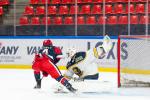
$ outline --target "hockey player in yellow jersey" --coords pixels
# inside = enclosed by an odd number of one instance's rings
[[[70,80],[70,79],[74,79],[75,81],[86,80],[97,80],[99,78],[98,65],[97,66],[96,61],[99,57],[103,57],[106,53],[110,52],[109,51],[112,47],[112,42],[109,36],[107,35],[105,36],[104,36],[103,40],[103,44],[95,48],[89,50],[85,52],[77,52],[75,48],[69,48],[67,52],[68,57],[70,57],[70,60],[68,62],[66,68],[67,66],[67,70],[64,75],[64,76]],[[74,74],[75,74],[79,77],[77,78],[78,77],[73,78]]]

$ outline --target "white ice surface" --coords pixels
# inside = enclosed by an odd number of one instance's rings
[[[79,92],[75,94],[71,93],[54,93],[54,85],[56,84],[55,80],[50,77],[44,78],[42,81],[42,89],[38,90],[33,89],[35,82],[32,70],[16,70],[0,69],[0,100],[73,100],[79,100],[83,99],[90,100],[150,100],[150,88],[117,88],[117,77],[116,73],[100,73],[100,79],[99,81],[94,83],[93,87],[91,90],[92,83],[89,83],[89,88],[87,82],[86,85],[77,87],[79,90]],[[83,89],[79,89],[79,87],[80,87]],[[94,91],[95,89],[95,93]]]

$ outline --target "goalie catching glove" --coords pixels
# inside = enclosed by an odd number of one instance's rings
[[[107,53],[112,47],[112,42],[109,36],[108,35],[104,36],[104,37],[102,46],[105,52]]]
[[[97,57],[102,57],[111,50],[112,46],[112,42],[109,36],[107,35],[105,35],[103,39],[103,44],[99,46],[96,48],[95,48],[97,52],[96,53]]]

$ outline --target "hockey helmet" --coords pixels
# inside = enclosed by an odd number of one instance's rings
[[[52,46],[52,42],[49,38],[48,40],[44,40],[43,42],[43,46],[47,47],[48,46]]]
[[[67,52],[68,57],[70,57],[74,56],[74,55],[77,51],[73,46],[72,48],[68,48],[66,54]]]

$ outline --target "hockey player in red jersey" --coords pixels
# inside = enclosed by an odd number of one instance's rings
[[[51,40],[44,40],[43,43],[43,48],[40,50],[39,50],[38,54],[35,55],[35,58],[33,62],[32,68],[34,71],[34,76],[37,83],[35,87],[33,88],[40,89],[41,87],[41,82],[42,78],[41,77],[41,72],[43,75],[43,77],[47,77],[49,75],[57,81],[59,82],[69,90],[69,91],[74,92],[77,90],[72,87],[72,86],[61,73],[57,67],[56,63],[61,59],[61,57],[62,53],[60,48],[55,46],[54,47]]]

